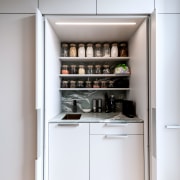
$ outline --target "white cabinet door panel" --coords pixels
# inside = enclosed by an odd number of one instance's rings
[[[38,5],[38,0],[1,0],[0,3],[0,13],[35,13]]]
[[[116,136],[94,135],[90,135],[90,176],[91,180],[111,180],[109,179],[116,180],[144,180],[144,175],[143,144],[143,135],[128,135],[128,137],[123,136],[121,137]]]
[[[180,53],[179,49],[180,45],[180,38],[179,34],[180,30],[180,14],[159,14],[156,16],[157,24],[157,44],[156,49],[157,49],[156,72],[156,77],[157,81],[156,86],[156,93],[157,91],[156,101],[157,109],[156,107],[157,133],[157,179],[170,180],[168,179],[179,180],[180,178],[180,172],[178,167],[180,167],[180,129],[167,129],[165,125],[180,125],[180,98],[179,94],[180,90],[180,79],[179,81],[180,73],[179,69],[180,65],[180,59],[179,61]]]
[[[69,123],[70,124],[60,124],[54,123],[56,124],[50,124],[49,127],[49,180],[84,180],[89,180],[89,124],[87,123],[79,123],[78,125]]]
[[[42,13],[45,14],[96,14],[96,0],[61,0],[50,0],[52,1],[46,0],[39,0],[39,7]]]
[[[139,14],[148,13],[152,13],[154,9],[154,0],[150,0],[146,1],[142,0],[135,0],[137,1],[131,0],[125,0],[127,1],[121,0],[97,0],[97,14],[124,14],[122,13],[129,14],[133,14],[137,13]]]
[[[155,2],[155,6],[157,10],[158,13],[180,13],[180,1],[178,0],[170,0],[172,1],[164,0],[156,0]]]

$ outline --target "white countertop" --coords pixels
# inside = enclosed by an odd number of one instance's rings
[[[50,122],[48,123],[78,123],[100,123],[104,122],[121,123],[143,123],[143,120],[138,118],[138,117],[133,118],[129,118],[125,116],[121,113],[118,112],[118,113],[85,113],[78,112],[76,113],[71,112],[67,112],[65,113],[61,113],[57,116],[48,121]],[[78,120],[62,120],[62,118],[67,114],[81,114],[81,118]]]

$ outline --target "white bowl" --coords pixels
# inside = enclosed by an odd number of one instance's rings
[[[82,111],[86,113],[91,112],[91,109],[82,109]]]

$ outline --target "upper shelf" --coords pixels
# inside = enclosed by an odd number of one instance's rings
[[[60,77],[125,77],[130,76],[130,73],[121,73],[117,74],[59,74]]]
[[[102,61],[106,61],[104,60],[109,61],[125,61],[130,60],[130,57],[60,57],[58,58],[62,61],[68,62],[66,61],[79,61],[77,62],[82,61],[88,61],[86,62],[91,61],[98,61],[96,62]]]

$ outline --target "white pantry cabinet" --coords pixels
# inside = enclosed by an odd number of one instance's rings
[[[179,111],[180,103],[180,98],[179,94],[180,90],[180,80],[179,82],[180,72],[179,68],[180,66],[180,60],[179,62],[180,53],[179,49],[180,45],[180,40],[179,36],[180,28],[180,14],[157,14],[156,20],[157,22],[156,27],[157,34],[156,47],[157,51],[156,72],[156,103],[157,107],[156,112],[156,121],[157,151],[157,180],[170,180],[168,179],[179,180],[180,178],[180,172],[178,167],[180,167],[180,109]]]
[[[82,179],[85,180],[89,180],[89,123],[50,123],[49,126],[49,180],[58,180],[62,179],[69,180],[78,180]]]
[[[180,1],[178,0],[173,0],[169,1],[165,0],[156,0],[155,3],[155,8],[157,9],[158,13],[180,13]]]
[[[137,123],[131,124],[123,123],[116,124],[112,123],[110,124],[103,123],[97,124],[99,123],[91,123],[90,126],[90,176],[91,180],[98,180],[100,179],[107,180],[111,179],[116,180],[122,179],[123,180],[144,180],[144,162],[143,133],[142,135],[143,123]]]
[[[10,0],[1,0],[0,3],[0,13],[35,13],[36,11],[36,9],[38,5],[38,0],[12,0],[14,1]]]
[[[97,14],[150,14],[153,12],[154,8],[154,0],[149,0],[145,1],[143,0],[139,0],[133,1],[135,0],[125,0],[127,1],[121,0],[105,0],[107,1],[101,0],[97,0]]]
[[[96,0],[61,0],[50,0],[52,1],[46,0],[39,0],[39,8],[43,14],[96,14]]]

